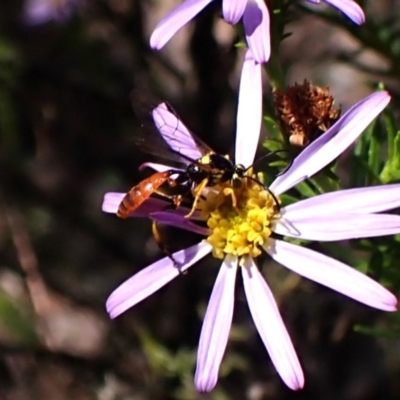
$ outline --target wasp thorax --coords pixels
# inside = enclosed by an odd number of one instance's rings
[[[261,248],[271,234],[271,222],[278,213],[279,207],[273,195],[257,182],[250,179],[242,178],[242,184],[240,188],[236,188],[230,184],[221,185],[208,192],[205,199],[199,204],[203,216],[207,221],[207,225],[212,231],[211,235],[206,239],[213,247],[213,256],[221,259],[228,253],[239,257],[247,255],[255,257],[261,254]]]
[[[334,100],[329,91],[329,87],[323,88],[313,85],[305,79],[303,84],[299,84],[283,89],[275,89],[273,93],[276,111],[283,133],[288,135],[290,143],[294,146],[303,147],[307,145],[314,140],[329,128],[340,116],[340,109],[334,108]]]
[[[247,179],[244,179],[246,174],[246,169],[243,165],[239,164],[237,165],[236,165],[232,174],[231,183],[231,184],[235,189],[239,189],[242,187],[243,183],[247,181]]]

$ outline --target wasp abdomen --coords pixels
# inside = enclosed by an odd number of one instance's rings
[[[117,212],[117,216],[121,218],[126,218],[130,215],[145,201],[163,184],[176,172],[172,170],[162,172],[158,172],[154,174],[148,178],[142,181],[137,185],[135,186],[125,195],[120,204]]]

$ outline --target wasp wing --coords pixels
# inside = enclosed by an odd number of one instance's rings
[[[195,161],[212,151],[203,141],[189,131],[186,127],[180,120],[175,112],[169,104],[160,102],[146,90],[139,86],[131,92],[131,100],[133,109],[142,127],[142,128],[135,133],[133,139],[136,144],[141,150],[167,160],[173,161],[186,165]]]
[[[152,112],[154,122],[161,135],[173,151],[179,154],[191,162],[199,159],[203,156],[212,152],[211,148],[209,147],[195,135],[189,131],[187,127],[182,123],[173,110],[167,103],[160,103]]]

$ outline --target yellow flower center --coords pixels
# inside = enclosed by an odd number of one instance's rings
[[[277,216],[279,206],[273,196],[261,184],[249,179],[244,179],[240,188],[235,188],[228,184],[214,187],[199,203],[202,214],[212,232],[206,239],[213,247],[212,253],[215,258],[223,259],[227,253],[240,257],[247,255],[255,258],[261,254],[261,248],[271,234],[271,221]]]

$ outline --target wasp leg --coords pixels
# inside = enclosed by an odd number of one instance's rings
[[[188,271],[181,271],[180,265],[169,250],[167,245],[163,241],[161,234],[158,228],[159,223],[153,220],[152,226],[152,230],[153,236],[159,248],[167,257],[171,259],[177,269],[178,268],[180,274],[184,274]],[[169,195],[162,193],[157,192],[157,194],[169,199],[172,203],[164,208],[165,211],[174,212],[180,205],[183,199],[182,195]]]
[[[156,194],[161,196],[169,200],[170,200],[171,203],[163,208],[162,207],[162,211],[167,211],[171,212],[177,210],[180,206],[183,200],[183,196],[181,195],[170,195],[157,191],[155,191]]]
[[[208,178],[205,178],[199,185],[194,188],[194,198],[191,210],[190,211],[186,216],[185,214],[185,218],[189,218],[194,212],[196,208],[198,202],[201,196],[202,192],[208,184],[209,180]]]
[[[224,188],[223,192],[225,196],[231,196],[232,200],[232,204],[233,208],[237,208],[237,200],[233,187],[227,187],[225,188]]]
[[[172,200],[174,209],[175,210],[180,207],[180,205],[183,199],[183,196],[181,195],[175,195],[177,196],[173,196]]]
[[[183,200],[183,196],[181,195],[170,195],[157,190],[154,193],[166,199],[170,200],[171,204],[162,209],[163,210],[169,210],[173,211],[180,207],[180,203],[181,204]]]
[[[174,197],[176,196],[172,195],[169,194],[165,193],[164,193],[160,190],[155,190],[154,193],[161,197],[162,197],[169,200],[174,201]]]
[[[237,206],[237,200],[233,187],[230,192],[230,193],[232,200],[232,205],[235,209]]]
[[[180,274],[184,273],[180,270],[180,265],[169,250],[168,249],[167,245],[163,242],[161,235],[158,229],[158,223],[155,221],[153,221],[152,226],[152,230],[153,236],[160,250],[169,258],[170,258],[176,268],[178,268]]]

